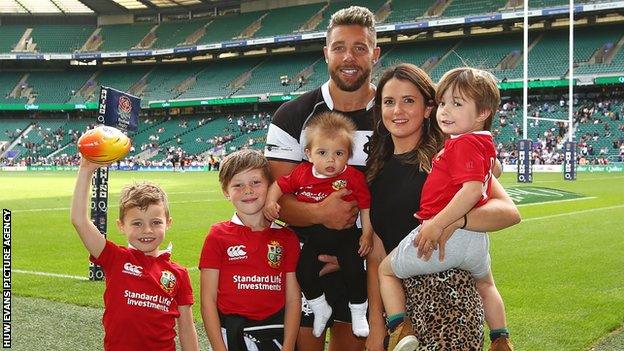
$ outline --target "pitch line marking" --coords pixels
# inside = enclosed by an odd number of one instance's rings
[[[517,207],[521,207],[537,205],[541,205],[546,204],[563,202],[576,201],[594,199],[598,198],[596,197],[583,197],[581,198],[568,199],[560,200],[546,201],[533,203],[523,204],[516,204]]]
[[[24,209],[12,210],[13,213],[32,212],[60,211],[70,210],[70,207],[60,207],[56,208],[50,208],[28,209]],[[178,201],[170,201],[169,204],[175,204],[194,203],[207,202],[224,201],[228,201],[225,199],[206,199],[204,200],[200,200]],[[118,204],[108,205],[108,208],[115,208],[119,207]]]
[[[566,216],[589,213],[594,212],[605,210],[611,210],[615,209],[624,208],[624,205],[618,205],[616,206],[604,207],[592,209],[583,210],[579,211],[568,212],[557,214],[545,216],[528,218],[529,219],[523,219],[521,223],[540,220]]]
[[[624,177],[624,176],[616,176],[614,177],[591,178],[582,178],[578,179],[577,177],[576,182],[587,181],[608,180],[615,179],[623,179]],[[533,182],[533,184],[548,183],[552,183],[561,182],[561,180],[538,180]]]
[[[79,280],[89,280],[88,277],[77,276],[71,275],[52,273],[33,271],[24,270],[16,269],[12,269],[12,272],[17,273],[27,274],[34,275],[51,277],[64,278]]]
[[[624,208],[624,205],[613,206],[577,211],[562,213],[558,214],[539,217],[534,217],[526,219],[523,219],[521,223],[534,221],[565,216],[595,212],[605,210],[610,210],[615,209]],[[12,272],[18,273],[35,275],[52,277],[67,278],[79,280],[89,280],[85,277],[61,274],[42,272],[13,269]],[[187,268],[189,272],[194,271],[199,269],[196,266]]]

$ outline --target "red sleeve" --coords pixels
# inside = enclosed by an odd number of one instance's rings
[[[287,238],[285,243],[286,249],[286,255],[284,263],[284,272],[288,273],[291,272],[295,272],[299,258],[300,252],[300,243],[295,233],[288,229],[284,228],[282,230],[288,233]]]
[[[212,225],[210,232],[206,237],[204,243],[201,253],[199,264],[199,269],[209,268],[220,269],[222,262],[222,257],[223,251],[220,246],[219,237],[219,231]]]
[[[194,299],[193,294],[192,287],[189,274],[186,268],[182,267],[178,269],[179,275],[180,287],[178,291],[176,300],[179,306],[182,305],[190,305],[194,304]]]
[[[89,260],[95,264],[104,267],[109,267],[113,264],[119,253],[120,253],[125,249],[108,240],[107,240],[104,248],[97,259],[90,255]]]
[[[300,183],[301,179],[301,174],[306,171],[306,162],[302,162],[288,175],[283,176],[278,179],[277,182],[278,185],[284,194],[291,194],[295,192],[301,185]]]
[[[470,181],[476,181],[483,182],[488,171],[484,167],[486,155],[482,144],[478,142],[475,138],[470,135],[458,137],[452,145],[452,147],[444,151],[449,162],[449,171],[452,183],[458,185]]]
[[[353,191],[353,196],[357,199],[359,209],[366,209],[370,208],[370,194],[367,182],[366,181],[365,174],[353,167],[349,166],[350,173],[349,177],[348,188]]]

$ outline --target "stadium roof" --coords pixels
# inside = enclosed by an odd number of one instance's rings
[[[241,5],[242,0],[0,0],[0,14],[5,15],[9,15],[14,14],[19,15],[30,14],[34,15],[43,14],[92,14],[96,15],[105,14],[121,14],[131,12],[149,13],[160,12],[164,10],[182,11],[212,9],[216,7]]]

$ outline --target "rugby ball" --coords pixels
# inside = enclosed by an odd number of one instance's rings
[[[84,133],[79,139],[77,144],[79,152],[87,159],[92,162],[100,164],[108,164],[122,159],[129,152],[131,145],[131,139],[121,131],[113,127],[101,125]]]

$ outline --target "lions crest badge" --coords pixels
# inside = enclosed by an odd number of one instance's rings
[[[267,256],[268,263],[270,267],[275,268],[279,268],[281,264],[283,255],[283,248],[281,244],[276,240],[272,240],[267,246],[268,247]]]
[[[341,179],[333,182],[332,183],[332,188],[337,191],[347,186],[347,180]]]
[[[169,294],[174,290],[176,282],[176,277],[172,272],[165,270],[161,273],[160,281],[160,285],[163,290]]]

